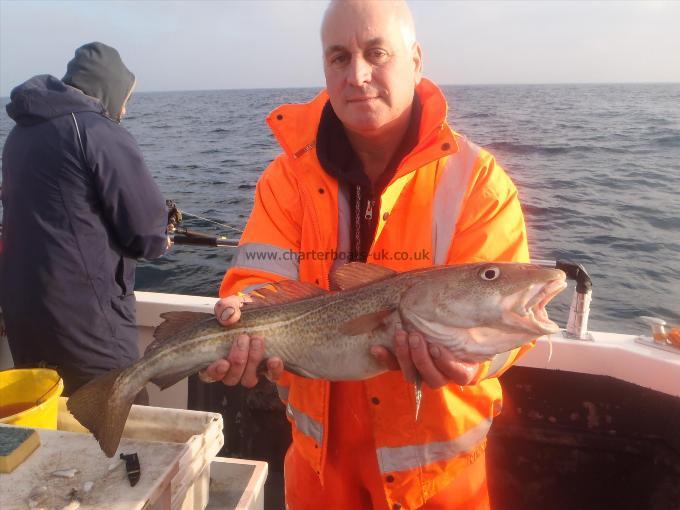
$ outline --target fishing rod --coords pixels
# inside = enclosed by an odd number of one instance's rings
[[[194,218],[242,233],[242,230],[222,222],[194,214],[178,208],[175,202],[167,199],[166,204],[169,208],[168,221],[168,234],[174,244],[181,245],[187,245],[217,247],[234,247],[238,246],[239,238],[229,238],[225,236],[218,236],[188,229],[182,226],[180,226],[185,216]]]
[[[174,232],[169,234],[173,243],[179,245],[194,245],[216,247],[237,247],[240,239],[229,238],[222,236],[216,236],[195,231],[189,230],[183,227],[174,228]]]
[[[166,204],[169,208],[167,232],[173,244],[180,245],[187,245],[217,247],[237,247],[239,242],[239,238],[232,238],[220,235],[215,235],[193,230],[180,226],[184,216],[191,217],[226,228],[230,229],[241,234],[242,230],[223,222],[201,216],[182,210],[178,209],[174,201],[170,200],[166,200]],[[3,226],[0,222],[0,253],[2,250],[2,238]]]

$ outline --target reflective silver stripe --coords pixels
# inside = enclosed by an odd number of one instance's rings
[[[289,402],[287,405],[287,414],[295,423],[299,431],[306,435],[311,437],[315,441],[317,445],[321,445],[323,437],[323,427],[321,423],[314,420],[310,417],[292,406]]]
[[[448,157],[443,169],[434,196],[432,215],[432,241],[435,265],[445,264],[453,240],[456,224],[459,218],[463,202],[474,164],[480,152],[480,148],[463,137],[455,137],[459,147],[458,152]]]
[[[258,289],[271,284],[274,282],[264,282],[262,283],[253,284],[251,285],[246,287],[239,292],[246,294],[249,294]]]
[[[509,351],[497,354],[492,358],[486,378],[491,378],[496,377],[496,375],[503,367],[509,359],[513,351]]]
[[[297,280],[299,275],[299,255],[291,250],[284,249],[274,245],[261,243],[246,243],[238,247],[232,261],[231,268],[237,268],[256,269],[279,275],[285,278]]]
[[[382,474],[410,470],[436,462],[451,459],[459,455],[470,451],[484,439],[492,423],[492,419],[487,419],[475,427],[453,440],[398,447],[383,447],[376,450]]]
[[[289,388],[288,386],[278,385],[277,383],[276,387],[279,397],[282,401],[287,402],[289,393]]]
[[[81,153],[83,160],[83,164],[84,162],[87,166],[87,159],[78,125],[75,114],[72,112],[71,114],[75,125],[76,131],[77,136]]]
[[[340,184],[338,194],[338,223],[337,244],[336,249],[337,253],[337,257],[332,266],[331,273],[340,266],[350,261],[350,223],[351,219],[349,197],[347,186]]]

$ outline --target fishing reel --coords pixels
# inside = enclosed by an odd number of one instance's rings
[[[167,229],[168,233],[173,233],[177,228],[183,219],[182,212],[178,209],[176,204],[174,200],[166,200],[166,205],[168,209]]]
[[[218,247],[238,247],[239,239],[231,239],[224,236],[217,236],[187,229],[181,226],[184,216],[189,216],[204,220],[213,223],[221,224],[213,220],[211,220],[180,210],[174,200],[166,200],[166,205],[168,208],[168,217],[167,232],[173,244],[180,245],[192,245]],[[230,228],[235,228],[225,224],[224,226]]]

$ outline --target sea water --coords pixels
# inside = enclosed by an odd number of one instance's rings
[[[590,329],[620,332],[644,332],[647,328],[636,318],[641,315],[655,315],[680,322],[680,84],[612,85],[576,85],[443,86],[449,105],[448,121],[459,132],[491,152],[516,183],[524,209],[532,258],[541,259],[567,259],[584,264],[594,284]],[[264,119],[279,104],[309,101],[319,89],[275,89],[142,93],[133,95],[123,124],[137,139],[148,165],[166,197],[175,200],[181,210],[223,223],[218,225],[186,216],[184,224],[187,228],[237,238],[251,211],[257,177],[280,150]],[[160,260],[141,262],[137,274],[137,290],[215,296],[234,249],[176,246]],[[570,297],[567,290],[548,307],[554,319],[565,326]],[[3,113],[0,117],[0,148],[14,123]]]

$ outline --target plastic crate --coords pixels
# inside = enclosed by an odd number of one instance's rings
[[[70,504],[74,508],[88,509],[133,510],[137,509],[190,510],[204,509],[208,503],[210,465],[223,444],[222,417],[215,413],[137,406],[133,406],[118,451],[113,458],[106,457],[93,437],[82,433],[86,431],[65,409],[65,399],[60,399],[58,430],[37,429],[42,444],[28,459],[11,473],[0,477],[0,505],[4,510],[34,507],[63,508]],[[133,488],[128,481],[124,462],[117,456],[121,453],[138,453],[141,469],[141,478]],[[77,470],[73,476],[67,477],[54,474]]]

